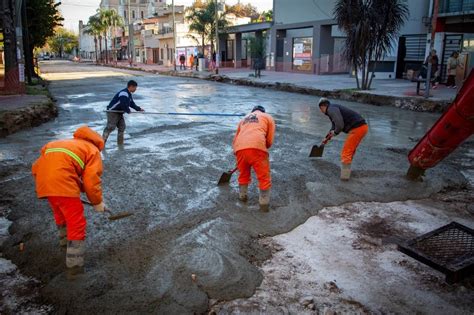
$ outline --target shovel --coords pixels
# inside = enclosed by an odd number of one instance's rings
[[[218,182],[218,185],[222,185],[230,182],[230,181],[232,174],[236,172],[238,168],[237,167],[227,172],[224,172],[221,176]]]
[[[131,216],[135,213],[127,212],[122,212],[114,214],[110,209],[105,208],[104,212],[106,212],[109,214],[108,219],[111,221],[117,220],[130,216]],[[81,200],[82,203],[85,204],[92,206],[93,205],[89,202],[84,200]]]
[[[312,148],[309,157],[322,157],[324,150],[325,145],[328,143],[331,138],[329,135],[322,141],[322,142],[320,146],[314,145]]]

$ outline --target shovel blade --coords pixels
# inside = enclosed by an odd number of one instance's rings
[[[224,172],[221,176],[218,182],[218,185],[222,185],[230,182],[230,180],[232,176],[233,172],[229,171],[230,172]]]
[[[122,219],[133,215],[135,213],[127,212],[120,212],[122,213],[113,214],[108,217],[108,219],[112,221]]]
[[[309,157],[322,157],[324,149],[324,145],[323,144],[319,146],[315,145],[312,148]]]

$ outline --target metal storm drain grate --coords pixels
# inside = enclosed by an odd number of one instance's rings
[[[474,230],[455,222],[449,224],[409,241],[398,245],[398,249],[402,252],[439,271],[443,272],[446,276],[446,282],[453,283],[460,281],[461,279],[474,273]]]

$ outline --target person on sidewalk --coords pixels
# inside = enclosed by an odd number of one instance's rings
[[[248,199],[248,186],[251,181],[251,168],[253,168],[256,174],[260,189],[259,198],[260,210],[266,212],[269,210],[271,180],[269,156],[268,149],[272,146],[275,132],[275,123],[273,119],[269,114],[265,113],[265,108],[262,106],[255,106],[252,111],[241,120],[238,126],[237,131],[233,140],[233,149],[236,156],[239,173],[239,199],[245,203]]]
[[[126,126],[123,114],[131,112],[130,107],[131,107],[137,111],[144,112],[144,110],[140,107],[135,104],[132,95],[136,90],[138,85],[136,81],[130,80],[127,84],[127,88],[124,89],[115,94],[115,95],[107,107],[107,117],[107,124],[103,132],[103,140],[105,144],[110,134],[118,127],[118,131],[117,140],[118,145],[123,145],[124,141],[124,134]]]
[[[457,89],[456,82],[457,68],[460,67],[462,68],[459,61],[458,56],[459,58],[459,53],[456,51],[451,54],[452,55],[448,58],[447,65],[447,70],[448,76],[446,86],[449,88]]]
[[[350,109],[340,105],[332,104],[330,102],[327,98],[321,98],[319,101],[319,107],[322,113],[328,116],[332,123],[332,127],[325,139],[330,140],[333,136],[338,135],[341,131],[349,134],[344,144],[341,154],[341,174],[340,176],[341,180],[349,180],[351,173],[351,164],[358,146],[367,133],[368,131],[368,126],[365,120],[361,115]]]
[[[82,126],[75,131],[72,139],[58,140],[47,143],[41,150],[41,155],[32,166],[32,173],[35,179],[37,198],[47,198],[52,209],[53,214],[59,233],[59,245],[66,248],[66,257],[67,275],[71,278],[83,272],[84,262],[86,227],[86,222],[83,205],[80,198],[81,191],[86,193],[88,199],[96,211],[101,212],[106,211],[102,196],[101,178],[102,172],[102,162],[100,152],[104,147],[104,143],[102,137],[87,126]]]
[[[426,78],[427,74],[428,64],[430,63],[432,64],[431,68],[431,72],[430,79],[432,86],[433,89],[436,89],[439,82],[440,81],[439,76],[439,58],[438,58],[436,50],[433,49],[429,55],[427,57],[423,66],[427,68],[424,72],[425,76],[422,78]]]
[[[189,58],[189,66],[191,70],[193,70],[194,62],[194,56],[192,53]]]
[[[184,55],[182,53],[179,58],[180,64],[180,70],[183,70],[183,67],[185,71],[186,69],[186,64],[185,66],[186,59]]]

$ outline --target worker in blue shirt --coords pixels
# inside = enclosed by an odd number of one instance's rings
[[[103,139],[105,144],[110,134],[118,127],[117,144],[122,146],[124,142],[124,134],[126,126],[125,121],[123,115],[131,112],[130,107],[137,111],[144,112],[142,108],[138,106],[134,103],[132,95],[136,90],[138,85],[136,81],[130,80],[127,84],[127,88],[124,89],[115,94],[115,95],[107,107],[107,124],[103,132]]]

